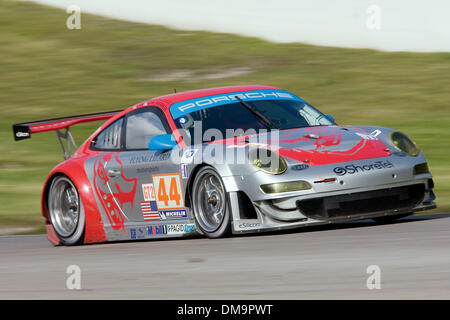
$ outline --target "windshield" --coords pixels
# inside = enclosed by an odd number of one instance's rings
[[[326,116],[310,105],[303,101],[295,100],[282,100],[275,99],[271,100],[267,100],[245,101],[249,106],[270,121],[265,121],[250,109],[246,107],[240,102],[231,103],[209,108],[207,108],[187,113],[175,119],[176,126],[180,129],[186,129],[192,138],[194,135],[194,122],[197,127],[201,121],[201,132],[203,136],[207,130],[212,129],[220,131],[223,137],[227,137],[227,129],[236,131],[240,129],[246,131],[250,129],[256,130],[257,132],[263,129],[267,130],[280,129],[288,129],[317,126],[334,124]]]

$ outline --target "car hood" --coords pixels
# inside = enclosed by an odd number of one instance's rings
[[[222,143],[230,147],[241,147],[245,146],[252,147],[267,148],[280,154],[280,156],[294,160],[309,165],[321,165],[358,160],[390,156],[391,153],[389,149],[377,136],[377,132],[372,133],[356,127],[342,126],[318,126],[314,127],[300,128],[282,130],[269,133],[238,137],[216,141],[212,143]]]

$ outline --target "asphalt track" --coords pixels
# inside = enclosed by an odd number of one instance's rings
[[[0,236],[0,299],[450,299],[450,214],[438,215],[422,215],[405,218],[395,223],[378,225],[368,220],[331,226],[299,229],[294,231],[212,240],[201,238],[175,240],[115,243],[74,247],[53,247],[44,236]],[[66,272],[68,265],[78,265],[81,270],[81,290],[67,290],[66,281],[69,276]],[[378,265],[381,271],[381,289],[368,290],[367,285],[369,265]]]

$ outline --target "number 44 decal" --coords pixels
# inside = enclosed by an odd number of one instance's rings
[[[166,210],[179,209],[184,208],[184,201],[182,193],[181,179],[180,174],[162,174],[158,175],[153,175],[152,177],[155,193],[156,191],[156,199],[158,210]]]

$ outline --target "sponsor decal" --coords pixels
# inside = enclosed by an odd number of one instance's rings
[[[182,192],[181,177],[179,173],[172,174],[167,174],[153,175],[152,177],[156,199],[157,208],[159,211],[164,210],[171,210],[184,209],[184,201]]]
[[[361,132],[356,132],[356,136],[357,135],[361,137],[366,140],[378,140],[377,136],[382,132],[378,130],[375,130],[375,131],[369,134],[359,133]]]
[[[149,226],[147,229],[147,234],[150,235],[162,235],[167,234],[167,230],[166,226]]]
[[[173,225],[168,225],[166,226],[167,230],[167,234],[181,234],[193,232],[196,230],[194,224],[175,224]]]
[[[158,210],[157,211],[156,201],[144,201],[140,203],[141,205],[141,209],[144,220],[145,221],[158,221],[160,220],[160,216]]]
[[[304,101],[284,90],[263,89],[265,90],[247,91],[209,96],[182,101],[174,104],[170,107],[170,111],[174,119],[177,119],[189,113],[207,108],[234,103],[239,101],[236,96],[245,101],[282,99],[285,100],[291,100]],[[181,124],[181,119],[179,120]]]
[[[189,149],[184,152],[181,158],[181,163],[184,164],[192,163],[194,159],[195,154],[197,153],[198,149]]]
[[[297,164],[299,165],[295,165],[291,167],[292,169],[293,170],[300,171],[308,169],[310,166],[306,164]]]
[[[371,134],[371,136],[375,137],[375,139],[378,135],[382,133],[379,129],[374,130]]]
[[[137,231],[137,238],[140,239],[144,239],[145,237],[145,229],[143,228],[138,228]]]
[[[392,168],[395,166],[389,161],[375,161],[377,162],[371,164],[357,165],[352,164],[344,166],[345,167],[337,167],[333,169],[334,173],[335,173],[339,176],[342,176],[348,174],[353,174],[370,171],[388,169],[388,168]]]
[[[17,138],[22,138],[29,137],[30,135],[30,133],[26,132],[17,132],[16,135]]]
[[[129,159],[129,164],[134,164],[147,163],[159,161],[165,161],[169,159],[171,154],[167,152],[159,154],[155,153],[153,153],[144,155],[140,155],[134,156]]]
[[[187,164],[181,164],[181,175],[182,179],[188,179],[189,177],[188,167]]]
[[[153,183],[149,183],[151,184],[142,184],[143,197],[145,201],[156,201],[156,197],[155,195]]]
[[[130,239],[134,240],[139,239],[144,239],[145,237],[145,229],[143,228],[131,228],[130,230],[129,228],[130,235]]]
[[[160,170],[158,167],[154,166],[150,167],[148,167],[138,168],[136,169],[138,174],[150,173],[157,172]]]
[[[184,116],[182,118],[181,116],[178,120],[180,124],[185,124],[188,120],[188,118]]]
[[[152,183],[148,184],[142,184],[142,187],[143,197],[145,201],[140,202],[142,214],[143,214],[144,221],[159,221],[160,219],[156,202],[156,196],[154,191],[154,187]]]
[[[241,223],[239,226],[239,228],[256,228],[261,226],[261,223]]]
[[[187,214],[186,210],[168,210],[164,211],[159,211],[159,215],[161,219],[161,220],[172,219],[180,219],[187,218]]]

